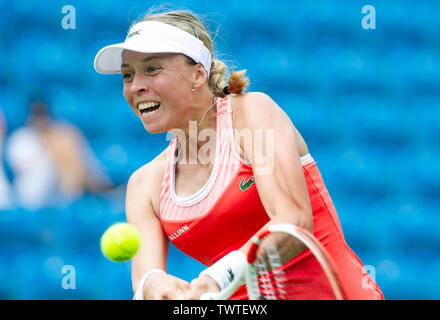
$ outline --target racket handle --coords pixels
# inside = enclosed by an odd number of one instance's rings
[[[204,293],[200,296],[200,300],[218,300],[219,292],[206,292],[208,293]]]

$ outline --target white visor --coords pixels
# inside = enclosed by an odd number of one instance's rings
[[[211,52],[204,46],[203,42],[187,32],[173,26],[164,23],[153,21],[144,21],[134,25],[130,30],[124,42],[107,46],[101,49],[97,54],[94,61],[94,65],[95,69],[98,73],[107,74],[121,73],[122,55],[122,51],[127,50],[145,53],[178,53],[183,54],[191,58],[197,63],[201,63],[209,75],[211,66]]]

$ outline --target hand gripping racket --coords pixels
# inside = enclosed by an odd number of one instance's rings
[[[340,281],[338,272],[336,267],[327,251],[313,235],[305,229],[289,224],[274,224],[253,237],[251,246],[248,252],[246,265],[230,284],[220,292],[205,293],[201,296],[201,300],[224,300],[230,298],[241,286],[246,285],[247,293],[250,300],[316,300],[320,299],[327,300],[342,300],[346,298],[344,290]],[[294,243],[306,248],[300,253],[288,253]]]

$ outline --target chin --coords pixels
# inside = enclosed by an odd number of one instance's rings
[[[150,124],[150,125],[143,123],[145,129],[148,133],[153,134],[162,133],[166,131],[162,130],[159,128],[155,126]]]

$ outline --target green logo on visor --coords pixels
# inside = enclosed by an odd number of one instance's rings
[[[128,39],[136,35],[139,35],[140,33],[140,31],[136,31],[129,33],[126,39]]]

